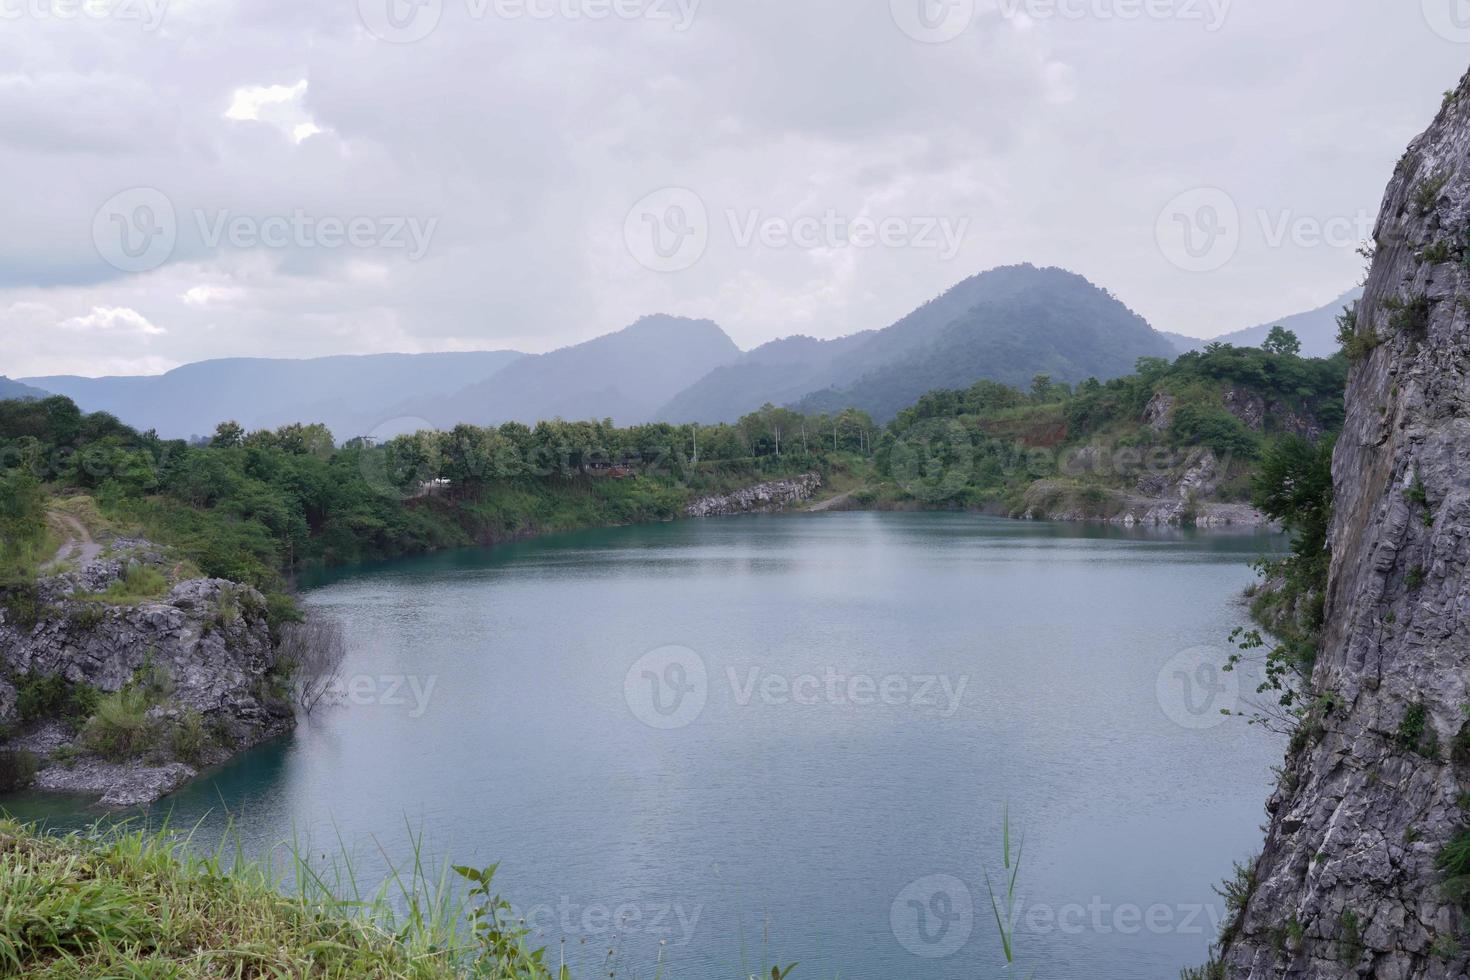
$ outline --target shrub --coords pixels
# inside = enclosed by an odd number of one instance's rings
[[[1439,741],[1437,732],[1429,722],[1427,708],[1421,702],[1410,706],[1400,724],[1396,734],[1396,739],[1401,748],[1414,752],[1426,758],[1435,759],[1439,757]]]
[[[1223,410],[1191,405],[1183,405],[1176,409],[1170,429],[1171,436],[1179,445],[1206,445],[1220,456],[1255,457],[1259,450],[1259,441],[1256,435],[1232,414]]]
[[[1344,908],[1339,917],[1340,932],[1338,939],[1339,958],[1346,964],[1356,964],[1365,951],[1359,918],[1355,912]]]
[[[1446,170],[1425,179],[1417,187],[1414,193],[1414,203],[1420,216],[1427,216],[1434,208],[1442,192],[1447,185],[1452,175],[1450,171]]]
[[[341,624],[335,620],[312,615],[303,623],[288,624],[282,628],[282,640],[278,647],[276,673],[288,681],[292,697],[298,709],[309,715],[327,694],[340,674],[346,651],[346,644]]]
[[[161,597],[168,592],[168,582],[161,572],[152,567],[140,565],[131,565],[122,577],[111,584],[104,594],[104,598],[109,602],[116,604],[132,604]]]
[[[1427,295],[1421,294],[1407,301],[1392,299],[1388,300],[1385,305],[1392,313],[1389,323],[1390,329],[1395,333],[1405,334],[1414,342],[1421,342],[1427,338],[1431,311],[1431,301]]]
[[[123,761],[141,756],[154,742],[153,724],[148,717],[149,702],[143,690],[130,687],[102,697],[95,714],[83,729],[81,739],[87,749],[110,761]]]
[[[45,605],[41,601],[34,582],[12,582],[0,585],[0,610],[4,610],[6,622],[24,630],[32,629],[41,619],[45,612]]]
[[[45,676],[31,674],[17,682],[17,709],[21,722],[26,725],[45,720],[60,720],[74,728],[80,727],[95,711],[101,693],[87,684],[74,684],[61,675]]]
[[[1235,865],[1233,875],[1214,889],[1225,901],[1225,916],[1221,926],[1220,943],[1222,947],[1227,946],[1236,936],[1242,924],[1246,909],[1257,885],[1255,869],[1255,857],[1245,863]]]
[[[174,722],[169,731],[169,746],[173,758],[195,765],[202,763],[205,752],[214,743],[214,738],[206,728],[202,717],[197,711],[187,710]]]
[[[0,793],[14,792],[26,788],[34,778],[39,767],[36,757],[28,751],[18,750],[16,751],[0,751]]]

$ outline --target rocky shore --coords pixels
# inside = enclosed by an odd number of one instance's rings
[[[812,472],[793,478],[764,483],[725,494],[699,498],[686,506],[685,513],[687,517],[700,518],[755,513],[768,513],[784,509],[813,497],[822,486],[822,479],[819,473]]]
[[[106,598],[106,590],[130,569],[162,557],[145,542],[130,542],[76,569],[40,581],[33,607],[0,606],[0,752],[26,757],[37,789],[95,795],[105,807],[124,807],[148,803],[178,788],[202,769],[290,729],[295,721],[271,638],[265,598],[253,588],[217,578],[179,581],[155,600],[114,604]],[[119,703],[120,691],[130,695],[121,731],[122,747],[105,740],[107,719],[97,719],[98,712]]]

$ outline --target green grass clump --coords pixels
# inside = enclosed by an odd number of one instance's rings
[[[103,697],[98,704],[96,712],[83,728],[81,735],[82,744],[89,750],[110,761],[123,761],[139,757],[152,747],[155,741],[154,725],[147,715],[150,704],[146,691],[137,687],[129,687]]]
[[[1433,175],[1422,181],[1414,191],[1414,202],[1419,216],[1426,216],[1434,209],[1442,193],[1452,176],[1452,171],[1446,170]]]
[[[0,976],[22,976],[44,980],[81,980],[100,977],[215,978],[223,977],[408,978],[427,980],[464,976],[455,966],[465,935],[425,906],[404,921],[389,912],[386,894],[363,902],[338,900],[296,859],[297,894],[286,894],[271,867],[227,854],[198,857],[183,850],[181,840],[169,834],[103,833],[58,838],[39,836],[11,821],[0,822]],[[429,906],[448,908],[430,882],[415,880]],[[491,977],[551,977],[543,973],[481,973]]]
[[[1439,740],[1437,732],[1430,723],[1427,708],[1422,703],[1410,706],[1400,724],[1396,734],[1396,740],[1403,749],[1414,752],[1426,758],[1435,759],[1439,757]]]
[[[141,565],[133,565],[128,568],[122,577],[112,583],[102,597],[108,602],[120,605],[129,605],[160,598],[168,592],[169,584],[164,575],[155,568]]]

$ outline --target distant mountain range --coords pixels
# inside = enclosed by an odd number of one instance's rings
[[[1266,338],[1273,326],[1280,325],[1295,333],[1303,345],[1302,354],[1307,357],[1330,357],[1339,350],[1337,318],[1346,306],[1350,306],[1363,296],[1363,290],[1360,286],[1319,308],[1205,340],[1174,333],[1163,334],[1182,352],[1201,349],[1208,344],[1219,342],[1244,347],[1259,346]]]
[[[157,376],[0,378],[0,398],[65,394],[86,411],[107,411],[138,428],[174,438],[209,435],[220,421],[235,420],[248,429],[271,428],[292,422],[323,422],[340,441],[359,435],[388,436],[428,425],[445,428],[461,422],[484,425],[516,420],[611,418],[621,426],[648,421],[729,423],[769,402],[815,413],[860,407],[884,422],[932,388],[962,388],[986,378],[1025,388],[1037,373],[1067,382],[1127,375],[1142,356],[1170,357],[1209,342],[1156,331],[1107,291],[1066,270],[1020,265],[995,269],[967,279],[890,326],[831,340],[787,336],[743,353],[715,322],[659,315],[646,317],[623,330],[541,355],[496,351],[327,357],[307,360],[244,358],[198,362]],[[1296,331],[1309,355],[1335,352],[1335,316],[1356,291],[1325,307],[1276,322]],[[1260,344],[1270,324],[1217,338],[1241,345]]]
[[[1104,380],[1130,373],[1142,356],[1173,357],[1173,345],[1114,297],[1077,274],[1058,269],[1020,265],[995,269],[970,278],[887,328],[823,343],[780,341],[761,347],[683,392],[659,413],[662,418],[725,422],[768,401],[790,400],[798,410],[810,413],[833,412],[850,407],[864,410],[885,422],[926,392],[938,388],[963,388],[982,378],[1026,388],[1037,373],[1073,384],[1091,376]]]
[[[544,419],[612,419],[620,425],[640,423],[659,417],[659,407],[681,389],[714,369],[740,357],[740,350],[715,322],[657,315],[643,318],[623,330],[581,344],[540,355],[525,356],[497,372],[458,390],[446,386],[439,391],[447,396],[410,403],[407,414],[418,415],[443,428],[461,422],[485,425],[513,420],[531,423]]]
[[[46,391],[0,376],[0,400],[42,398],[49,396],[51,392]]]
[[[399,409],[407,403],[480,381],[524,356],[514,351],[339,356],[302,360],[242,358],[205,361],[186,365],[159,376],[90,378],[67,376],[28,378],[25,382],[71,398],[85,411],[107,411],[140,430],[155,429],[167,439],[211,434],[218,423],[233,419],[248,429],[273,428],[293,422],[322,422],[340,439],[371,432],[387,420],[407,413]]]

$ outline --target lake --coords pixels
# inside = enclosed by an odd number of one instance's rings
[[[255,750],[156,807],[208,839],[229,816],[251,848],[298,836],[335,853],[339,834],[371,870],[382,852],[402,862],[420,832],[431,854],[466,864],[502,863],[496,882],[557,959],[563,947],[579,976],[593,976],[613,949],[617,976],[650,978],[661,955],[665,977],[734,980],[772,961],[801,963],[792,980],[1030,976],[1066,980],[1169,978],[1204,959],[1223,910],[1211,887],[1256,848],[1282,740],[1220,710],[1245,707],[1252,677],[1218,672],[1232,629],[1249,621],[1239,593],[1255,578],[1249,560],[1285,548],[1280,536],[1025,523],[957,514],[849,514],[724,519],[584,532],[318,574],[303,582],[305,603],[344,621],[351,649],[338,704],[318,710],[291,738]],[[1003,881],[1002,829],[1008,811],[1018,862],[1014,968],[1008,974],[985,880]],[[65,802],[34,796],[10,801],[18,816],[48,815],[61,826],[81,818]]]

